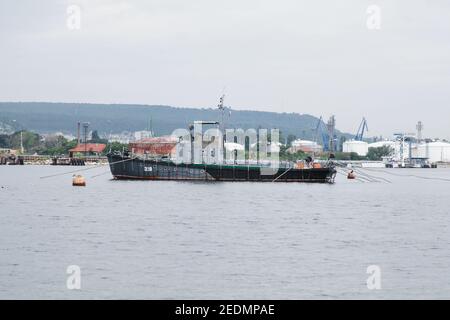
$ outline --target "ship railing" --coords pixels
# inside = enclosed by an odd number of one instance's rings
[[[225,160],[221,162],[213,162],[215,161],[207,162],[203,162],[200,164],[223,165],[251,166],[273,167],[277,167],[281,169],[289,169],[297,167],[297,162],[289,161],[284,161],[258,160],[250,160]],[[133,156],[140,159],[144,160],[167,161],[175,162],[176,158],[168,156],[158,156],[147,154],[134,154]],[[329,160],[316,160],[315,163],[320,163],[322,167],[326,168],[333,166],[333,162]]]

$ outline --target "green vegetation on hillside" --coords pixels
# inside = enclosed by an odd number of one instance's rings
[[[152,128],[156,135],[164,135],[172,133],[174,129],[185,128],[195,120],[221,120],[221,114],[217,109],[209,108],[198,109],[192,108],[178,108],[166,106],[87,104],[63,103],[5,103],[0,103],[0,111],[1,117],[0,122],[7,121],[18,127],[39,133],[46,133],[61,132],[75,134],[77,130],[77,122],[90,122],[90,127],[97,129],[100,135],[115,133],[138,131],[148,129],[151,122]],[[231,117],[227,111],[224,122],[227,128],[257,129],[261,128],[268,129],[277,128],[284,133],[289,140],[295,136],[304,139],[314,140],[316,135],[315,130],[319,121],[316,117],[305,114],[250,111],[231,110]],[[321,122],[322,130],[326,131],[325,123]],[[344,134],[337,131],[338,138]]]

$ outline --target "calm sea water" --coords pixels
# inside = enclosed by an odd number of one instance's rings
[[[450,178],[450,169],[412,170],[391,169],[387,171],[372,173],[389,179],[393,183],[364,183],[347,180],[339,176],[335,185],[250,183],[210,183],[114,181],[104,167],[83,172],[89,185],[84,188],[71,187],[71,174],[40,180],[41,176],[73,170],[73,167],[27,166],[0,166],[0,298],[63,299],[120,298],[161,299],[313,299],[450,298],[450,191],[450,182],[393,176],[388,173]],[[81,269],[81,290],[68,290],[66,286],[68,265],[78,265]],[[382,290],[368,290],[366,268],[371,265],[380,266]]]

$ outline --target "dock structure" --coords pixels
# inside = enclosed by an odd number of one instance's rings
[[[63,156],[37,155],[21,155],[13,157],[0,156],[0,165],[44,165],[67,166],[83,166],[87,164],[105,164],[108,162],[107,157],[103,156],[92,156],[76,158],[72,158]]]
[[[103,156],[89,156],[87,157],[82,157],[78,158],[70,157],[54,157],[53,156],[51,165],[57,165],[76,166],[83,166],[87,164],[105,164],[108,162],[107,157]]]

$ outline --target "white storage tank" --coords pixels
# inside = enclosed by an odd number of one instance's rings
[[[367,142],[361,141],[352,140],[344,142],[343,147],[343,152],[350,153],[356,153],[360,156],[365,156],[368,154],[368,150],[369,146]]]
[[[429,159],[429,161],[433,163],[438,162],[450,162],[450,143],[438,141],[433,142],[422,144],[418,147],[418,157],[425,157]]]

